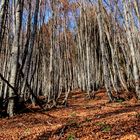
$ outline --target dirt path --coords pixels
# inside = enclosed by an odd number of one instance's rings
[[[0,119],[0,140],[25,140],[29,139],[36,140],[106,140],[140,140],[140,104],[135,102],[136,101],[132,99],[129,101],[114,103],[108,103],[108,99],[103,92],[97,93],[95,100],[89,100],[85,98],[85,93],[76,92],[72,93],[68,102],[68,108],[57,108],[46,112],[42,112],[38,110],[35,112],[25,113],[14,117],[9,119],[8,118]]]

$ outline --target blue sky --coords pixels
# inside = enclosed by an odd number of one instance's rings
[[[74,31],[74,29],[76,26],[76,22],[74,17],[73,16],[73,15],[71,11],[69,11],[68,14],[69,18],[68,27],[72,30]],[[52,13],[50,8],[48,7],[46,8],[45,17],[45,23],[48,23],[49,19],[53,18],[52,17]],[[103,3],[106,8],[108,11],[110,13],[114,11],[114,7],[113,6],[115,6],[114,4],[112,7],[109,5],[110,0],[103,0]],[[123,8],[122,4],[122,0],[119,0],[118,3],[118,7],[122,13]],[[118,23],[119,22],[122,26],[124,19],[124,18],[120,16],[117,16]],[[28,13],[24,12],[23,21],[24,22],[28,21],[27,20]],[[133,13],[132,13],[134,17],[135,22],[136,26],[138,22],[138,19],[135,14],[133,10]],[[76,2],[78,0],[69,0],[70,3]],[[95,3],[98,1],[96,0],[90,0],[91,2]],[[77,12],[77,16],[79,12],[79,11],[78,9]],[[114,2],[113,0],[112,2]],[[10,1],[11,3],[11,0]]]

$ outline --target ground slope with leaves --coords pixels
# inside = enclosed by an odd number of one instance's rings
[[[35,140],[105,140],[103,139],[112,140],[140,140],[140,103],[136,102],[134,97],[127,101],[122,102],[122,100],[118,100],[118,102],[113,103],[109,103],[104,91],[97,92],[95,99],[90,99],[90,100],[86,98],[85,93],[78,92],[71,93],[68,102],[68,106],[64,108],[65,107],[60,107],[53,109],[49,111],[43,112],[37,107],[28,109],[31,110],[27,113],[23,113],[9,119],[9,118],[0,119],[0,140],[16,140],[20,139],[26,140],[30,139]]]

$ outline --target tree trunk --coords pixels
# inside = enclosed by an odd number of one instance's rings
[[[18,60],[18,54],[19,56],[18,51],[19,43],[20,31],[21,17],[21,11],[20,7],[21,9],[20,5],[21,7],[20,3],[21,5],[20,1],[17,0],[16,2],[16,6],[15,21],[16,26],[15,31],[14,41],[12,46],[11,55],[10,62],[11,66],[11,70],[9,82],[15,89],[16,87],[16,76],[17,72]],[[10,87],[9,92],[9,100],[7,110],[8,115],[11,117],[14,115],[14,98],[12,97],[14,94],[12,89]]]

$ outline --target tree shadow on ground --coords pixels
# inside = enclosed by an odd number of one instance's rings
[[[50,139],[54,137],[56,137],[60,139],[66,139],[66,135],[70,132],[74,132],[76,138],[81,138],[79,137],[78,137],[77,133],[82,133],[82,135],[85,135],[94,134],[98,132],[99,132],[99,134],[98,138],[101,138],[112,137],[112,140],[118,138],[122,136],[130,133],[134,133],[139,136],[140,136],[140,117],[139,113],[129,120],[120,120],[116,122],[110,124],[110,130],[109,130],[106,132],[102,132],[102,124],[101,126],[97,126],[96,123],[103,120],[103,119],[107,119],[109,117],[114,117],[112,116],[117,115],[125,113],[130,113],[134,111],[136,111],[136,112],[140,109],[140,105],[132,105],[134,106],[124,107],[124,108],[109,112],[105,113],[101,113],[93,115],[92,120],[87,120],[78,122],[79,118],[80,117],[76,117],[76,120],[74,120],[74,117],[72,123],[67,123],[60,128],[59,128],[56,130],[51,132],[50,131],[48,136],[48,133],[49,132],[44,132],[43,134],[38,137],[38,139]],[[89,128],[92,127],[92,132],[88,131],[88,127]],[[86,126],[87,131],[88,132],[84,131],[84,130]],[[89,130],[91,130],[90,128]]]
[[[140,108],[140,104],[136,105],[130,106],[128,107],[129,106],[125,107],[124,107],[121,109],[117,109],[117,110],[105,113],[101,114],[103,113],[95,115],[95,119],[97,115],[99,119],[100,118],[101,120],[101,118],[105,118],[110,117],[114,115],[118,115],[124,113],[126,113],[134,111],[138,111]]]

